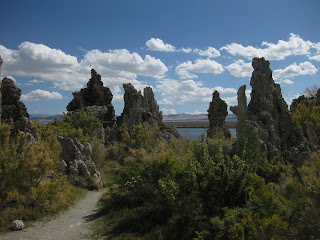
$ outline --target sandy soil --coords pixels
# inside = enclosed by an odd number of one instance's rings
[[[89,228],[90,222],[96,219],[97,215],[97,204],[102,195],[103,192],[88,192],[85,198],[81,201],[74,207],[69,210],[65,213],[50,221],[42,223],[42,222],[35,224],[34,226],[20,231],[10,232],[0,236],[0,240],[47,240],[51,239],[58,240],[68,240],[89,239],[90,230]]]

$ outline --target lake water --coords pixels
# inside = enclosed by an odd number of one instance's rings
[[[181,136],[187,138],[191,138],[195,140],[199,138],[202,134],[205,134],[206,136],[207,128],[176,128],[180,135]],[[229,128],[229,130],[232,136],[236,136],[236,129],[234,128]]]

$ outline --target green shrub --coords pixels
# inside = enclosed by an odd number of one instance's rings
[[[41,138],[36,144],[28,143],[24,135],[20,135],[10,138],[10,126],[6,124],[0,124],[0,218],[0,231],[6,230],[14,219],[21,219],[25,221],[34,220],[49,214],[53,214],[61,208],[65,208],[77,199],[79,191],[71,186],[64,176],[58,173],[57,168],[59,161],[60,150],[60,145],[55,137],[47,136],[45,141]]]
[[[305,136],[307,137],[307,124],[309,123],[313,123],[315,132],[318,137],[318,143],[320,143],[320,106],[316,106],[316,99],[314,99],[308,101],[307,105],[303,104],[299,104],[297,108],[296,112],[294,112],[293,117],[295,120],[297,127],[302,130]]]

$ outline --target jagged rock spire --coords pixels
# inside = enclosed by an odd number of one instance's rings
[[[273,158],[281,153],[284,154],[286,159],[294,162],[298,165],[310,155],[309,146],[307,141],[296,127],[290,114],[286,103],[282,96],[280,85],[275,83],[272,77],[272,73],[269,62],[263,58],[254,58],[252,64],[254,71],[253,71],[250,83],[252,87],[251,98],[249,105],[246,108],[245,86],[241,87],[238,92],[238,106],[229,108],[238,116],[237,136],[239,137],[239,130],[244,123],[251,126],[252,132],[255,136],[253,136],[260,145],[260,149],[267,151],[269,159]],[[245,134],[242,130],[240,134]]]
[[[113,97],[112,93],[108,87],[104,86],[101,80],[101,76],[93,69],[91,71],[91,77],[87,84],[87,88],[80,89],[80,92],[73,92],[74,99],[68,104],[67,109],[69,112],[74,111],[79,111],[82,107],[88,112],[92,112],[94,116],[98,117],[105,125],[113,125],[114,122],[115,112],[114,108],[111,102]]]
[[[30,141],[38,139],[38,133],[36,128],[29,119],[29,115],[25,106],[23,102],[20,101],[21,91],[18,87],[16,87],[13,80],[5,77],[2,81],[2,85],[0,89],[2,93],[1,102],[0,100],[2,113],[0,114],[1,118],[1,122],[4,123],[12,124],[13,128],[12,133],[14,134],[18,132],[22,132],[30,136]]]
[[[128,83],[129,84],[122,84],[125,91],[124,98],[124,107],[123,112],[120,117],[117,118],[117,123],[120,127],[120,125],[125,124],[128,126],[137,125],[141,123],[146,122],[151,125],[154,124],[158,125],[163,138],[168,140],[173,138],[180,137],[176,129],[167,125],[162,121],[163,117],[156,100],[155,101],[154,94],[152,88],[148,87],[144,88],[144,95],[141,94],[141,92],[136,90],[132,84]]]
[[[228,114],[227,108],[227,104],[220,97],[218,91],[215,91],[213,94],[212,101],[209,105],[209,109],[207,110],[208,114],[209,122],[209,128],[207,131],[207,137],[210,138],[214,136],[216,134],[222,133],[225,137],[230,138],[231,134],[229,130],[225,127],[225,120]]]

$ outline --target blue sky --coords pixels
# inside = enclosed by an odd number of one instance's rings
[[[77,91],[84,87],[90,77],[90,69],[94,68],[102,77],[104,84],[110,88],[114,96],[113,101],[117,114],[121,114],[123,107],[123,83],[131,82],[140,91],[146,86],[153,87],[156,99],[164,114],[175,113],[204,113],[208,108],[214,90],[218,90],[222,98],[230,105],[236,104],[236,92],[240,86],[246,84],[248,97],[250,93],[251,61],[253,57],[264,57],[270,61],[275,81],[281,85],[283,96],[288,103],[294,98],[303,93],[306,87],[320,84],[320,33],[319,29],[320,17],[320,0],[271,0],[267,1],[247,0],[177,0],[173,1],[127,0],[101,0],[92,1],[76,0],[36,1],[13,0],[1,1],[0,42],[0,54],[3,60],[1,77],[9,76],[15,79],[17,85],[22,91],[22,101],[26,104],[29,113],[55,114],[66,111],[66,107],[72,98],[72,92]]]

